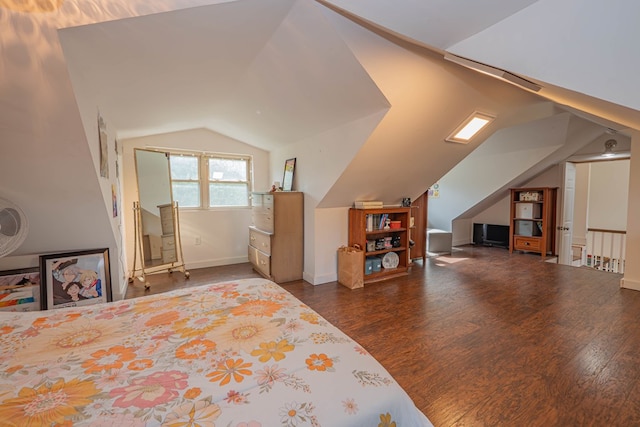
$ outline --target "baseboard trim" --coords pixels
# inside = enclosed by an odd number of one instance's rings
[[[628,278],[622,278],[620,281],[620,287],[623,288],[633,290],[640,291],[640,281],[627,279]]]
[[[220,259],[209,260],[205,260],[193,262],[186,263],[184,267],[188,270],[191,269],[195,269],[221,266],[235,264],[246,263],[250,261],[247,256],[244,257],[236,257]]]
[[[337,273],[327,274],[315,277],[305,272],[304,274],[303,272],[303,280],[313,285],[318,285],[326,283],[331,282],[337,281]]]

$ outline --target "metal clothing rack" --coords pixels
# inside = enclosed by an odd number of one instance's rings
[[[176,261],[154,266],[146,266],[144,250],[141,211],[139,202],[135,201],[133,205],[134,215],[134,232],[135,236],[133,268],[130,273],[129,278],[130,283],[137,279],[144,283],[145,289],[150,289],[150,285],[146,277],[147,274],[165,271],[171,274],[175,271],[181,271],[188,280],[190,274],[185,267],[182,249],[179,222],[179,212],[177,202],[171,203],[173,227],[175,235],[176,255]]]

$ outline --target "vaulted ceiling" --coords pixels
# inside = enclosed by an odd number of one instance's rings
[[[83,97],[91,90],[122,138],[204,127],[269,150],[346,123],[389,106],[388,102],[349,49],[334,26],[313,2],[241,0],[214,5],[183,4],[182,9],[66,28],[59,32],[65,56],[77,96]],[[542,85],[540,95],[604,125],[621,130],[638,124],[637,112],[640,102],[599,70],[609,71],[613,64],[602,63],[609,58],[600,44],[593,44],[588,56],[581,47],[573,56],[567,43],[582,36],[593,18],[592,9],[604,14],[620,14],[624,11],[581,5],[582,15],[562,23],[553,14],[567,10],[550,1],[523,0],[472,2],[460,0],[401,1],[365,3],[352,0],[334,0],[321,3],[352,19],[436,52],[450,52],[514,72]],[[558,26],[540,28],[536,19],[540,14]],[[616,59],[618,78],[628,70],[619,54]],[[566,37],[557,47],[547,42],[558,33]],[[591,28],[590,36],[613,33]],[[580,34],[565,34],[568,28],[581,29]],[[574,62],[583,67],[577,77]]]

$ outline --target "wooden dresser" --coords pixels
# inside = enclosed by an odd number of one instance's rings
[[[278,283],[302,279],[303,267],[303,192],[253,192],[252,197],[252,224],[249,228],[249,236],[248,257],[255,270],[265,277]]]

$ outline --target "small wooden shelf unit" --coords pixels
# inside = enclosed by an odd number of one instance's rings
[[[398,255],[399,261],[397,268],[382,268],[378,271],[363,275],[365,284],[400,276],[407,275],[410,262],[409,256],[410,224],[410,207],[399,207],[395,208],[367,209],[349,208],[349,246],[359,245],[365,252],[365,261],[362,268],[365,273],[366,257],[377,257],[382,258],[387,252],[394,252]],[[398,246],[389,248],[367,251],[367,240],[375,241],[386,237],[395,237],[400,241]],[[387,214],[392,221],[400,221],[400,228],[388,229],[380,229],[374,220],[369,222],[370,228],[367,227],[367,219],[369,215],[378,219],[382,214]]]
[[[537,187],[533,188],[511,188],[510,219],[510,243],[509,248],[511,254],[514,250],[539,253],[544,257],[555,254],[556,195],[558,189],[547,187]]]

